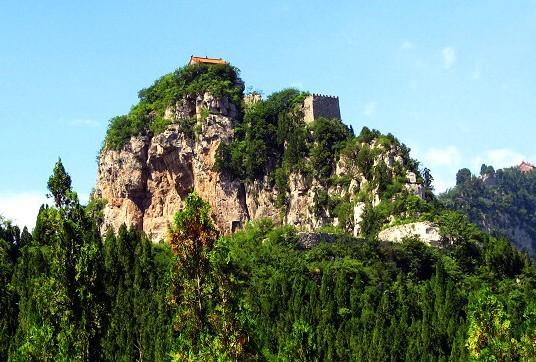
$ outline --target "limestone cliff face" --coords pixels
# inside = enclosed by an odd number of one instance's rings
[[[323,187],[318,180],[295,173],[290,174],[285,208],[275,206],[278,192],[268,177],[246,184],[226,174],[215,171],[216,153],[221,142],[230,142],[233,137],[233,124],[237,117],[237,109],[226,97],[218,98],[206,94],[196,97],[187,97],[165,111],[165,118],[179,122],[168,126],[165,131],[155,136],[135,136],[119,150],[103,150],[100,155],[95,195],[106,200],[103,231],[109,227],[117,230],[121,224],[126,223],[144,231],[149,237],[156,241],[165,237],[168,226],[176,212],[182,208],[183,201],[189,192],[195,191],[212,206],[213,218],[218,228],[224,233],[232,232],[251,219],[270,218],[277,223],[290,224],[308,231],[327,225],[336,225],[340,222],[326,210],[315,208],[316,196]],[[351,159],[341,157],[336,166],[335,177],[345,176],[351,181],[344,185],[331,186],[327,190],[328,194],[349,199],[352,203],[353,211],[350,216],[350,231],[358,235],[365,204],[357,199],[357,195],[369,182],[360,170],[356,169]],[[384,161],[390,168],[400,161],[397,150],[393,148],[376,156],[375,162]],[[195,135],[189,135],[181,130],[180,119],[196,119]],[[409,175],[405,188],[416,194],[421,192],[421,186]],[[378,196],[372,196],[372,204],[378,204]]]
[[[236,108],[225,99],[216,99],[207,94],[201,97],[186,99],[166,112],[166,117],[176,119],[187,117],[197,117],[199,128],[196,137],[190,138],[182,132],[178,124],[171,125],[164,132],[153,137],[142,136],[134,137],[120,150],[105,150],[100,154],[96,190],[96,195],[106,200],[104,228],[111,227],[116,230],[123,223],[134,226],[155,240],[165,237],[168,225],[174,215],[182,206],[182,201],[190,191],[196,191],[211,204],[217,226],[222,230],[228,230],[232,221],[239,224],[249,219],[246,206],[244,190],[240,183],[214,171],[215,154],[220,142],[228,142],[232,136],[232,123],[236,115]],[[209,110],[205,120],[200,117]]]

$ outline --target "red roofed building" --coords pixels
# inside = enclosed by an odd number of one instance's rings
[[[529,172],[535,169],[536,167],[536,166],[530,163],[523,161],[518,167],[520,171],[524,173]]]
[[[202,57],[194,56],[192,55],[190,60],[189,65],[196,64],[228,64],[226,61],[220,58],[214,58]]]

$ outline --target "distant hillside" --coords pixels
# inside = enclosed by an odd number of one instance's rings
[[[448,207],[465,212],[471,221],[485,231],[496,235],[508,237],[519,248],[528,252],[532,257],[536,257],[536,173],[530,164],[524,162],[520,166],[495,171],[492,166],[483,165],[480,176],[472,175],[468,169],[461,169],[457,175],[457,186],[439,197]]]

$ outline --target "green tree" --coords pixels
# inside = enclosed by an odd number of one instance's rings
[[[10,347],[11,341],[16,331],[18,308],[18,296],[15,290],[11,287],[12,276],[14,272],[17,259],[19,253],[20,243],[19,233],[17,228],[0,216],[0,347],[0,360],[7,360]]]
[[[483,288],[474,296],[472,301],[468,307],[468,318],[469,324],[468,335],[466,344],[472,358],[480,360],[487,360],[508,361],[517,360],[519,357],[517,353],[518,346],[516,341],[513,337],[512,325],[506,310],[503,305],[491,291],[489,288]]]
[[[481,165],[480,174],[481,176],[490,175],[494,174],[495,172],[494,167],[490,165],[483,164]]]
[[[169,231],[167,240],[176,258],[176,262],[173,267],[171,300],[175,310],[173,325],[178,334],[177,347],[172,354],[174,360],[238,360],[246,358],[249,352],[247,346],[248,337],[245,330],[242,326],[247,323],[247,313],[242,313],[233,294],[237,292],[236,287],[236,277],[233,277],[233,268],[226,257],[224,244],[214,249],[218,234],[210,216],[210,206],[194,192],[186,197],[184,208],[175,215],[173,224]]]
[[[54,167],[52,175],[48,178],[47,186],[50,194],[46,196],[53,198],[55,203],[56,207],[62,207],[66,205],[69,199],[69,193],[72,192],[71,185],[71,177],[67,173],[61,161],[61,158],[59,158]]]
[[[42,207],[39,213],[31,242],[22,249],[13,279],[13,285],[20,295],[19,306],[18,327],[13,346],[12,360],[95,360],[100,355],[98,346],[101,334],[102,301],[101,242],[97,227],[86,218],[84,209],[78,202],[76,194],[71,191],[70,177],[65,171],[59,160],[48,183],[58,208]]]
[[[172,285],[172,301],[177,310],[174,320],[175,329],[179,332],[179,350],[175,352],[175,359],[189,359],[196,355],[200,354],[204,346],[210,326],[209,311],[212,307],[212,293],[214,286],[210,278],[210,271],[209,254],[218,235],[210,217],[210,206],[195,193],[190,193],[186,199],[184,208],[175,215],[173,224],[169,231],[168,242],[177,259],[174,271]]]
[[[432,184],[434,179],[429,169],[428,168],[424,168],[423,173],[424,183],[423,181],[424,192],[424,196],[425,200],[429,201],[433,201],[434,197],[433,192],[433,184]]]
[[[472,175],[470,170],[466,168],[463,168],[458,171],[456,175],[456,185],[461,185],[466,183],[471,180]]]
[[[106,295],[106,315],[103,322],[106,333],[101,340],[101,355],[104,360],[125,361],[155,361],[170,360],[168,354],[172,344],[172,317],[166,296],[169,291],[169,273],[172,261],[171,253],[168,246],[154,244],[139,232],[133,229],[128,230],[123,224],[116,234],[108,233],[105,240],[104,255],[105,272],[104,276]]]

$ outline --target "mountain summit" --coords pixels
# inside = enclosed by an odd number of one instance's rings
[[[425,193],[417,162],[410,158],[408,149],[390,134],[386,136],[366,128],[356,138],[352,128],[341,122],[338,98],[288,89],[272,94],[263,100],[258,94],[244,95],[244,84],[237,69],[220,59],[193,57],[190,64],[157,80],[153,85],[139,92],[140,100],[127,115],[112,119],[100,154],[95,196],[106,199],[104,228],[111,227],[116,230],[124,223],[142,230],[154,240],[163,238],[175,212],[182,208],[184,199],[190,191],[195,191],[212,206],[214,221],[222,233],[234,232],[250,219],[270,218],[277,224],[290,224],[307,231],[332,225],[355,235],[362,233],[364,225],[363,217],[367,210],[382,204],[392,204],[408,198],[423,198]]]

